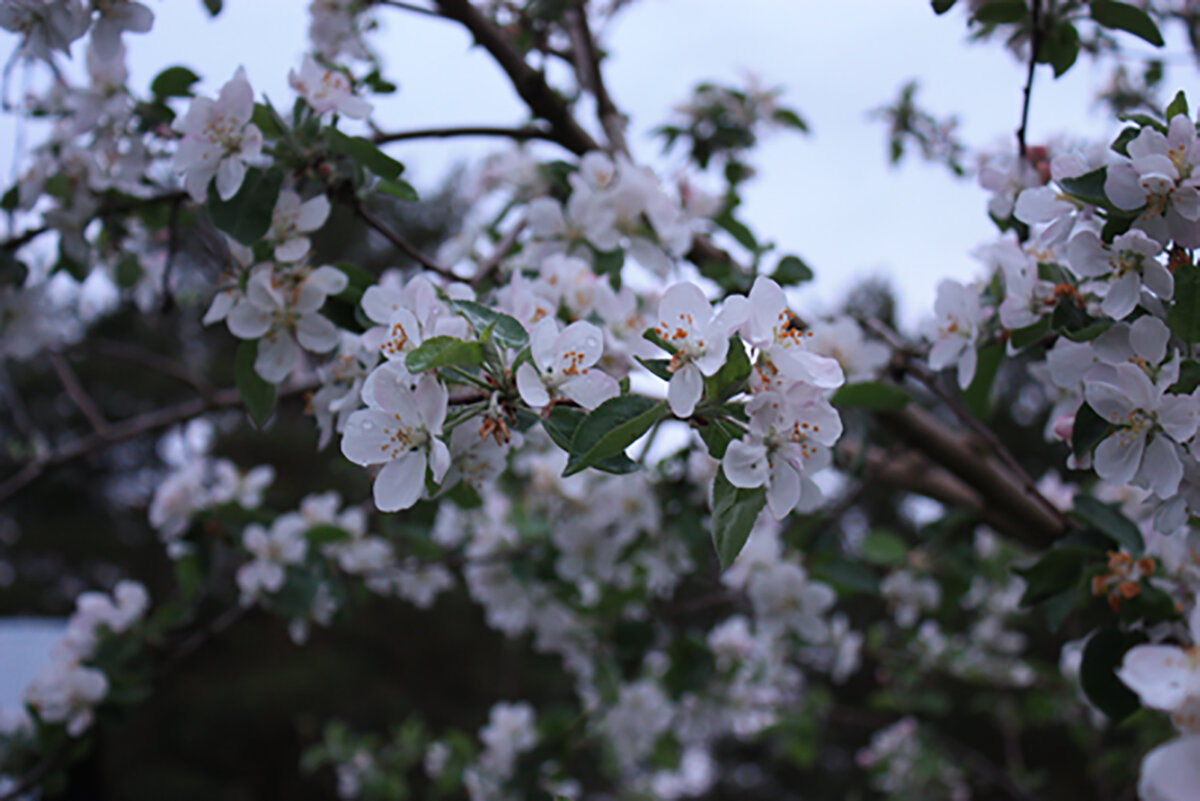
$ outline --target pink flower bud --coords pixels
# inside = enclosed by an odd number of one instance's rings
[[[1064,441],[1070,442],[1072,440],[1075,421],[1075,414],[1065,414],[1058,418],[1054,424],[1054,432],[1057,437]]]

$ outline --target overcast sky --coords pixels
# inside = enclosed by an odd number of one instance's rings
[[[785,102],[800,111],[814,129],[811,137],[777,133],[756,154],[760,175],[748,189],[742,215],[760,235],[807,259],[819,279],[801,295],[807,311],[817,310],[865,275],[890,276],[900,293],[903,319],[913,324],[928,314],[937,280],[944,276],[971,278],[978,269],[968,252],[995,233],[985,214],[986,195],[970,181],[955,180],[943,169],[913,162],[893,171],[887,164],[884,126],[866,119],[868,111],[890,101],[908,78],[921,80],[920,102],[939,115],[958,114],[966,142],[977,147],[1011,139],[1018,122],[1025,69],[997,46],[968,46],[962,13],[934,16],[926,0],[642,0],[621,15],[607,33],[609,86],[619,106],[633,118],[631,141],[636,157],[654,163],[659,150],[648,134],[699,79],[729,82],[750,71],[786,89]],[[243,64],[256,91],[288,106],[287,69],[297,65],[306,44],[307,0],[228,0],[224,14],[210,21],[199,0],[146,0],[159,17],[152,35],[128,37],[133,86],[144,91],[154,74],[169,64],[185,64],[206,77],[201,89],[211,94]],[[401,92],[377,101],[377,120],[387,130],[451,124],[515,124],[525,116],[506,79],[455,24],[390,9],[381,12],[383,28],[375,42]],[[1033,98],[1029,140],[1035,143],[1058,132],[1108,137],[1116,126],[1093,109],[1094,88],[1105,75],[1083,60],[1057,83],[1041,68]],[[448,143],[407,143],[393,147],[418,188],[435,185],[455,162],[487,154],[495,143],[459,140]],[[26,677],[18,674],[11,650],[0,644],[0,707],[16,702]],[[17,139],[13,119],[0,118],[0,176],[9,177]],[[1194,69],[1171,72],[1170,89],[1183,88],[1200,101]],[[1169,42],[1167,51],[1186,64],[1183,43]],[[3,33],[0,48],[6,59],[17,39]],[[12,86],[23,85],[19,67]]]
[[[868,120],[868,111],[890,101],[908,78],[921,80],[920,102],[939,116],[958,114],[967,143],[978,146],[1011,141],[1019,119],[1024,68],[998,46],[968,46],[962,13],[934,16],[926,0],[642,0],[619,16],[605,37],[611,51],[607,77],[616,102],[632,117],[632,145],[638,158],[655,163],[659,146],[647,135],[699,79],[734,81],[749,71],[786,90],[785,102],[799,110],[814,129],[810,137],[780,132],[768,139],[756,155],[760,174],[748,189],[742,215],[763,238],[805,258],[817,271],[818,281],[799,298],[809,312],[838,299],[845,289],[866,274],[891,276],[901,296],[903,318],[912,324],[925,316],[940,276],[974,276],[977,267],[968,252],[994,233],[985,213],[986,195],[970,181],[956,180],[942,169],[914,161],[894,170],[887,165],[884,124]],[[143,88],[167,64],[186,64],[205,76],[204,91],[213,92],[243,64],[256,91],[288,104],[287,72],[306,46],[307,0],[229,0],[221,17],[210,21],[199,0],[146,0],[159,16],[151,36],[128,36],[133,86]],[[523,120],[522,107],[502,74],[454,23],[385,8],[376,41],[400,93],[377,100],[377,118],[384,129],[472,123],[513,124]],[[1116,126],[1092,108],[1095,87],[1105,74],[1082,59],[1065,79],[1056,82],[1041,68],[1032,103],[1030,142],[1036,142],[1058,132],[1109,137]],[[455,162],[487,154],[497,143],[481,140],[392,145],[417,187],[434,185]],[[1181,88],[1196,89],[1195,70],[1180,69]],[[6,119],[0,137],[12,141],[12,121]],[[0,37],[0,52],[12,50],[14,38]],[[1183,56],[1184,46],[1170,41],[1166,50]],[[1142,43],[1126,36],[1134,50]]]

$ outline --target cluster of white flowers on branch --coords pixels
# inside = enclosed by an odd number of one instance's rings
[[[355,610],[362,591],[431,609],[440,596],[463,589],[482,609],[487,626],[560,661],[572,691],[569,726],[532,700],[497,700],[478,733],[429,730],[416,714],[391,743],[332,724],[305,767],[334,766],[342,798],[392,797],[412,779],[474,800],[532,797],[534,792],[572,798],[702,796],[719,782],[722,744],[790,737],[795,723],[839,726],[834,698],[849,682],[876,683],[859,765],[873,773],[871,785],[898,797],[967,796],[971,776],[1024,792],[1025,777],[996,779],[997,770],[978,754],[959,768],[898,698],[934,674],[989,691],[1019,693],[1077,680],[1088,702],[1117,722],[1141,705],[1169,713],[1183,736],[1147,754],[1140,794],[1148,801],[1189,797],[1200,730],[1200,570],[1192,521],[1200,516],[1200,134],[1181,93],[1162,114],[1135,116],[1110,149],[1027,146],[979,173],[1001,236],[978,251],[985,275],[975,283],[944,281],[924,341],[904,339],[877,317],[801,320],[795,288],[813,276],[798,257],[773,255],[735,215],[751,170],[745,158],[763,127],[806,129],[774,91],[701,86],[664,137],[690,140],[689,167],[669,177],[635,160],[623,118],[605,86],[587,4],[316,1],[310,7],[312,52],[287,74],[296,96],[283,115],[240,68],[212,97],[195,96],[198,76],[182,66],[160,72],[147,95],[127,86],[123,34],[147,32],[154,16],[130,0],[0,0],[0,27],[22,37],[17,56],[52,68],[88,35],[88,85],[57,79],[25,109],[54,121],[0,205],[26,227],[1,245],[0,358],[34,371],[45,354],[72,408],[93,429],[50,446],[17,402],[13,452],[23,459],[0,488],[0,499],[21,491],[48,469],[155,431],[164,469],[150,472],[154,487],[139,496],[175,567],[178,595],[150,613],[147,591],[133,581],[82,594],[53,663],[27,690],[28,716],[0,730],[0,799],[28,790],[95,723],[97,710],[127,702],[147,654],[191,627],[201,600],[225,593],[218,630],[249,609],[274,613],[298,645]],[[536,121],[523,129],[484,126],[459,130],[546,141],[505,152],[485,163],[471,183],[469,214],[431,257],[409,240],[403,216],[419,196],[384,147],[417,135],[380,133],[368,98],[393,91],[368,44],[377,14],[419,11],[461,23],[510,78]],[[152,353],[147,364],[194,387],[200,398],[114,422],[73,372],[63,348],[84,343],[102,320],[172,308],[210,332],[220,371],[235,388],[215,391],[189,367]],[[203,415],[239,404],[258,431],[251,436],[277,436],[285,415],[276,402],[285,394],[309,390],[306,411],[352,492],[315,475],[282,511],[269,505],[277,468],[244,468],[219,454],[222,419]],[[990,428],[1006,370],[1035,398],[1052,471],[1036,482],[1017,453],[1029,452]],[[1064,679],[1038,662],[1030,638],[1033,608],[1055,630],[1073,615],[1087,632]],[[386,270],[328,258],[322,240],[336,220],[359,222],[388,242]],[[1015,24],[990,4],[1031,13],[1032,70],[1043,35],[1040,2],[985,4],[974,17],[985,25]],[[572,93],[552,84],[536,59],[570,62]],[[181,245],[181,236],[206,241],[219,279]],[[601,755],[595,772],[574,775],[570,749]],[[1092,3],[1093,15],[1143,13],[1114,0]],[[890,507],[877,524],[864,494],[884,491]],[[581,96],[594,100],[598,136],[578,116]],[[724,166],[724,191],[708,191],[710,162]],[[918,495],[944,505],[922,515]]]

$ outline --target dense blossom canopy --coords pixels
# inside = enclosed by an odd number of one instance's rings
[[[964,15],[980,39],[1002,36],[1030,70],[1018,136],[977,159],[981,209],[999,229],[978,251],[979,280],[942,280],[922,337],[897,332],[887,303],[864,297],[809,320],[793,311],[812,270],[758,239],[739,209],[757,141],[772,128],[808,130],[775,90],[702,84],[657,132],[683,165],[669,173],[640,162],[604,80],[603,24],[627,2],[313,0],[308,52],[280,68],[294,96],[260,98],[241,67],[209,97],[188,67],[165,68],[145,93],[128,84],[125,52],[153,28],[154,11],[133,0],[0,0],[0,26],[20,38],[4,74],[21,69],[35,88],[16,105],[45,137],[19,154],[18,179],[0,199],[11,229],[0,247],[0,349],[5,520],[25,527],[39,481],[88,458],[101,468],[109,511],[136,509],[174,579],[109,572],[102,591],[78,585],[67,627],[19,709],[0,709],[0,798],[53,797],[99,728],[142,700],[172,668],[250,614],[270,614],[299,648],[388,597],[441,616],[440,599],[464,592],[491,629],[552,661],[563,684],[487,703],[471,729],[429,722],[419,707],[386,740],[336,719],[306,744],[305,771],[331,768],[340,798],[595,799],[789,797],[763,765],[803,771],[815,798],[1066,798],[1062,777],[1134,787],[1143,801],[1194,799],[1200,770],[1200,382],[1200,139],[1185,95],[1158,102],[1162,66],[1121,96],[1123,129],[1113,143],[1026,142],[1028,97],[1041,64],[1061,75],[1083,50],[1102,60],[1134,36],[1161,47],[1160,25],[1200,25],[1192,2],[933,0],[931,13]],[[511,80],[530,115],[524,127],[382,132],[372,116],[394,90],[371,36],[383,14],[433,16],[462,25]],[[514,139],[455,190],[447,231],[419,238],[420,219],[438,208],[401,178],[404,140],[469,134]],[[910,86],[886,116],[897,160],[909,143],[961,175],[966,153],[948,126],[915,107]],[[94,354],[109,354],[187,384],[194,393],[174,404],[130,386],[99,402],[82,376]],[[258,457],[271,441],[294,447],[303,429],[323,454],[314,467]],[[1077,764],[1053,766],[1032,744],[1042,732],[1070,742]],[[31,414],[20,396],[52,370],[59,402]],[[59,64],[82,55],[88,79],[74,85]],[[156,340],[149,322],[173,325],[178,348]],[[973,725],[995,728],[1001,748],[979,743]],[[857,216],[912,213],[874,207],[866,195]],[[120,448],[150,438],[156,455]],[[252,445],[224,455],[235,434]]]

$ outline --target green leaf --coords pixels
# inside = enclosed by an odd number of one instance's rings
[[[19,185],[15,184],[8,189],[0,200],[0,210],[7,212],[13,212],[19,206]]]
[[[619,280],[625,259],[625,252],[620,247],[612,251],[600,251],[593,248],[593,268],[596,274],[609,276]]]
[[[419,202],[419,196],[416,190],[409,184],[403,180],[395,179],[382,179],[377,186],[377,190],[406,202]]]
[[[836,558],[815,563],[812,568],[812,576],[821,581],[832,585],[839,595],[846,595],[860,593],[871,595],[879,595],[879,579],[875,571],[858,560],[851,560],[840,558]]]
[[[1141,129],[1134,126],[1127,126],[1119,133],[1110,146],[1113,151],[1123,155],[1128,156],[1128,145],[1140,135]]]
[[[375,94],[387,94],[394,93],[397,89],[396,84],[384,79],[378,70],[374,70],[362,79],[363,83],[371,89]]]
[[[265,171],[258,168],[249,168],[239,191],[227,201],[220,200],[214,183],[209,185],[208,208],[214,225],[244,245],[250,246],[261,239],[270,229],[273,211],[283,183],[284,175],[283,170],[273,167]]]
[[[734,487],[724,475],[724,471],[719,469],[714,481],[713,496],[712,533],[714,545],[722,570],[728,569],[743,548],[751,530],[766,502],[766,488],[743,489]]]
[[[1165,118],[1169,122],[1173,117],[1178,115],[1189,116],[1189,107],[1184,91],[1180,90],[1168,105],[1166,109]]]
[[[1054,70],[1055,78],[1060,77],[1072,67],[1076,61],[1080,50],[1078,30],[1068,22],[1063,21],[1053,27],[1046,37],[1038,55],[1038,62],[1050,64]]]
[[[986,24],[1001,24],[1021,22],[1029,15],[1029,8],[1026,0],[995,0],[984,5],[977,10],[973,17],[975,21]]]
[[[808,133],[810,129],[806,121],[798,114],[793,110],[785,108],[778,108],[772,114],[772,121],[805,133]]]
[[[513,317],[493,310],[473,301],[451,299],[448,303],[456,312],[464,316],[478,334],[482,334],[488,327],[492,326],[492,336],[497,343],[503,346],[520,350],[528,344],[528,334],[519,322]]]
[[[137,255],[133,254],[128,254],[117,265],[115,269],[115,275],[116,283],[123,288],[129,288],[133,286],[140,280],[144,273]]]
[[[1068,339],[1074,342],[1086,342],[1094,340],[1111,328],[1116,323],[1111,319],[1107,318],[1091,322],[1081,328],[1074,330],[1065,329],[1058,331]],[[1074,306],[1073,302],[1064,299],[1063,303],[1070,303]]]
[[[897,385],[884,382],[860,382],[844,385],[836,391],[829,400],[837,408],[863,408],[875,410],[903,409],[911,399],[908,393]]]
[[[666,359],[644,359],[635,355],[635,359],[653,374],[663,380],[669,381],[672,375],[669,368],[670,360]]]
[[[223,0],[201,0],[204,6],[210,15],[210,16],[215,17],[223,10]]]
[[[541,419],[543,428],[558,447],[567,452],[571,453],[571,445],[576,431],[587,416],[585,412],[576,408],[564,406],[555,406],[548,417]],[[594,468],[608,473],[621,474],[632,472],[638,469],[638,465],[622,453],[591,465]]]
[[[737,335],[730,338],[727,358],[725,364],[712,376],[705,380],[706,387],[710,398],[721,400],[733,394],[738,388],[742,386],[751,373],[752,367],[741,340]]]
[[[479,509],[482,505],[482,499],[476,489],[464,481],[461,481],[445,493],[444,497],[452,502],[461,509]]]
[[[973,380],[963,393],[963,400],[974,415],[982,419],[987,417],[990,411],[992,388],[1004,354],[1004,345],[994,344],[980,348],[977,369]]]
[[[1047,599],[1042,606],[1042,612],[1048,631],[1052,634],[1056,634],[1062,627],[1070,613],[1074,610],[1080,599],[1080,588],[1076,586],[1067,589]]]
[[[207,579],[203,566],[199,557],[195,552],[190,552],[174,562],[175,579],[181,598],[185,605],[189,604],[197,598],[203,589]]]
[[[417,373],[439,368],[455,366],[480,366],[483,362],[483,346],[478,342],[469,342],[448,336],[437,336],[425,341],[419,346],[408,353],[405,360],[408,370]]]
[[[940,15],[944,14],[954,6],[956,0],[931,0],[931,4],[933,9],[936,14]]]
[[[741,437],[741,431],[733,424],[723,419],[714,417],[706,424],[697,426],[697,431],[712,457],[719,460],[723,457],[730,442]]]
[[[1136,556],[1141,554],[1144,548],[1143,538],[1138,527],[1123,514],[1117,505],[1104,503],[1089,495],[1081,494],[1075,496],[1071,516],[1084,525],[1090,526]]]
[[[304,535],[310,545],[317,546],[346,540],[352,537],[345,529],[334,525],[326,524],[321,524],[313,527],[307,530]]]
[[[1122,30],[1132,34],[1157,47],[1163,47],[1164,41],[1161,34],[1153,20],[1146,12],[1133,5],[1115,0],[1092,0],[1090,7],[1092,19],[1106,28]]]
[[[909,550],[908,545],[896,533],[883,529],[878,529],[869,533],[862,542],[862,553],[865,560],[874,564],[884,566],[897,566],[902,564],[906,561]]]
[[[1173,302],[1168,311],[1167,317],[1170,328],[1186,343],[1194,343],[1200,341],[1200,268],[1188,259],[1176,267],[1174,275],[1175,286]]]
[[[1014,330],[1011,335],[1010,341],[1014,348],[1021,349],[1037,343],[1051,331],[1051,317],[1048,315],[1040,318],[1037,322],[1026,327]]]
[[[1167,391],[1177,394],[1184,395],[1192,393],[1200,384],[1200,361],[1193,359],[1185,359],[1180,366],[1180,376],[1176,383],[1169,387]]]
[[[1115,724],[1122,721],[1140,708],[1138,697],[1118,677],[1115,672],[1122,662],[1125,654],[1133,647],[1145,641],[1144,635],[1135,633],[1124,633],[1114,628],[1104,628],[1096,631],[1088,640],[1083,651],[1080,672],[1080,683],[1088,699]]]
[[[643,333],[643,338],[651,342],[669,353],[673,355],[678,352],[678,348],[672,344],[663,339],[656,329],[650,328]]]
[[[243,401],[256,425],[261,428],[271,416],[276,402],[276,386],[261,377],[254,368],[258,350],[258,340],[242,341],[237,351],[235,362],[235,382]]]
[[[1076,413],[1072,434],[1072,452],[1078,457],[1090,454],[1091,450],[1108,434],[1110,427],[1109,423],[1098,414],[1085,402]]]
[[[334,152],[347,156],[366,169],[383,179],[394,182],[404,170],[403,164],[384,153],[371,141],[362,137],[345,135],[336,129],[330,129],[330,147]]]
[[[260,130],[266,139],[278,139],[282,137],[287,126],[278,113],[269,103],[255,103],[251,120]]]
[[[172,66],[161,71],[153,80],[150,87],[152,93],[159,98],[192,96],[191,86],[200,80],[199,76],[187,67],[181,66]]]
[[[1085,566],[1099,552],[1079,547],[1055,547],[1050,549],[1031,565],[1023,568],[1014,568],[1013,572],[1022,577],[1026,583],[1026,588],[1021,600],[1022,606],[1029,607],[1047,600],[1069,589],[1077,590],[1082,580]]]
[[[340,262],[332,265],[346,275],[348,280],[347,287],[335,297],[357,306],[366,290],[377,283],[376,276],[358,265],[350,262]]]
[[[1077,177],[1060,179],[1058,183],[1066,192],[1076,198],[1092,205],[1104,207],[1111,205],[1104,192],[1104,186],[1106,178],[1106,168],[1102,167]]]
[[[781,259],[770,277],[782,286],[801,284],[811,280],[815,277],[812,269],[799,257],[789,254]]]
[[[1117,115],[1118,120],[1124,122],[1133,122],[1143,127],[1151,127],[1163,133],[1168,133],[1168,127],[1166,123],[1152,115],[1140,112],[1133,113],[1122,113]]]
[[[759,248],[757,240],[752,231],[744,224],[734,218],[731,210],[728,209],[713,219],[716,224],[730,234],[740,244],[748,250],[757,252]]]
[[[562,475],[567,476],[575,474],[601,460],[623,453],[626,448],[645,433],[652,425],[668,415],[667,403],[636,395],[626,395],[609,399],[587,415],[574,434],[571,444],[568,462]]]

